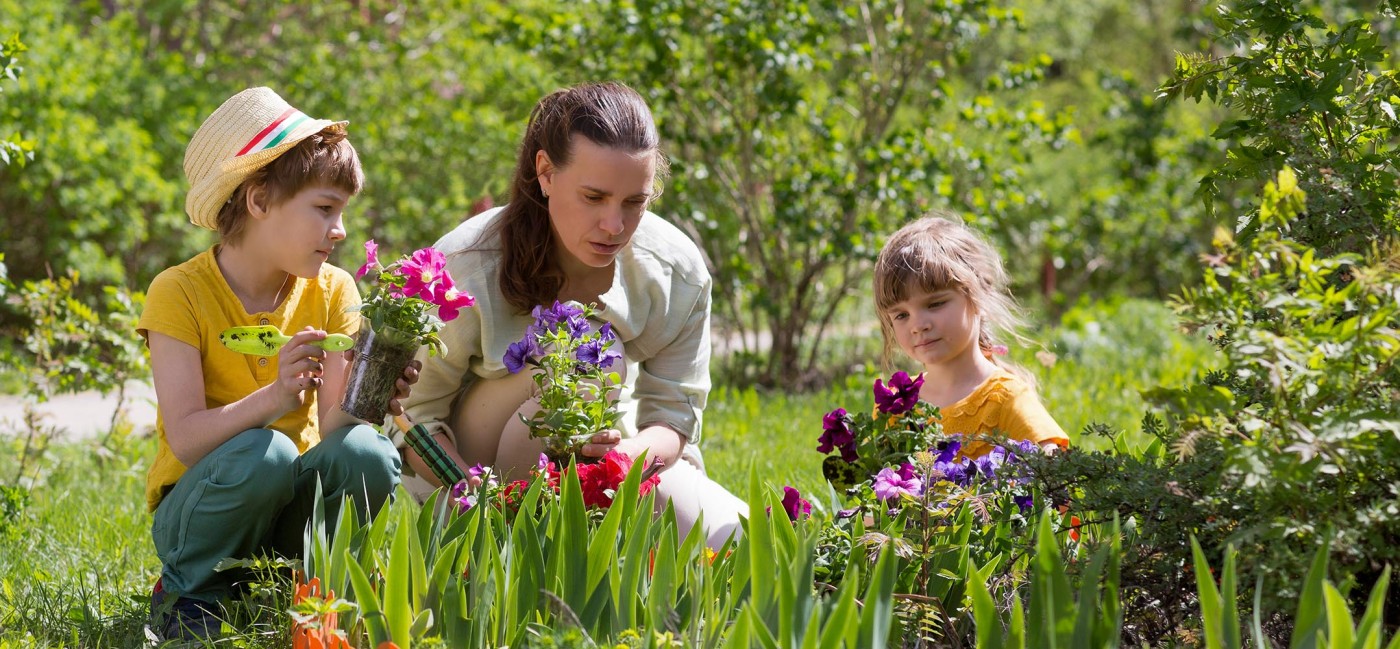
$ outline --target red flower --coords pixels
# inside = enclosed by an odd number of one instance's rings
[[[611,450],[596,463],[578,465],[577,469],[585,505],[589,507],[605,508],[610,506],[616,493],[626,478],[632,464],[632,459],[625,454]],[[639,494],[646,495],[660,480],[659,475],[653,475],[639,485]]]

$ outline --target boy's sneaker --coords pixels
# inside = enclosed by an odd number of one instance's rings
[[[189,598],[179,597],[172,597],[164,591],[162,581],[158,579],[153,589],[150,610],[150,628],[164,640],[206,640],[218,637],[223,622],[213,612],[218,605]]]

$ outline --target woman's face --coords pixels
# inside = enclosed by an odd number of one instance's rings
[[[548,198],[549,213],[562,268],[570,277],[586,274],[588,270],[610,267],[617,255],[630,241],[653,195],[656,161],[654,151],[630,152],[599,145],[584,137],[575,135],[572,139],[572,158],[566,167],[555,167],[543,150],[536,153],[536,169],[541,187]]]

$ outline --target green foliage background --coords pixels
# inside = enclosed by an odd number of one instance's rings
[[[202,0],[79,2],[0,0],[1,28],[24,33],[26,70],[0,104],[6,130],[26,134],[38,153],[26,168],[0,166],[0,226],[16,281],[79,270],[86,285],[116,284],[142,290],[154,274],[212,243],[212,236],[189,225],[183,211],[182,149],[202,119],[227,97],[250,85],[269,85],[312,115],[348,119],[369,183],[348,214],[350,237],[332,262],[357,266],[359,243],[372,236],[394,250],[424,245],[487,204],[502,202],[517,139],[533,102],[551,89],[585,80],[617,78],[649,96],[676,170],[658,211],[698,239],[716,276],[716,324],[727,331],[767,334],[772,350],[754,350],[759,383],[820,383],[831,360],[821,343],[867,291],[868,263],[887,233],[930,208],[952,209],[990,233],[1006,253],[1022,294],[1058,313],[1083,297],[1120,293],[1164,298],[1189,277],[1215,220],[1190,199],[1201,164],[1220,149],[1205,139],[1202,124],[1214,108],[1152,102],[1151,86],[1170,70],[1169,49],[1186,48],[1203,32],[1193,2],[1148,6],[1117,0],[1070,5],[1039,0],[956,2],[690,2],[655,0],[568,4],[479,0],[305,4],[257,0],[215,3]]]

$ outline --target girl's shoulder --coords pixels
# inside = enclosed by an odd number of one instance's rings
[[[1029,391],[1029,385],[1019,378],[1003,369],[999,370],[988,378],[968,395],[959,401],[943,409],[943,413],[946,418],[959,417],[971,417],[985,414],[988,410],[1013,401],[1019,396]]]

